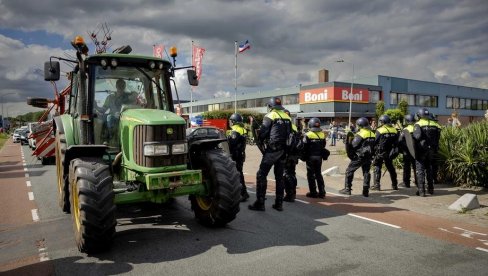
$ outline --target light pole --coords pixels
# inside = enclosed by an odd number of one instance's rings
[[[3,110],[4,102],[4,96],[15,94],[17,93],[11,92],[8,93],[2,94],[1,97],[2,101],[1,99],[2,109],[2,128],[6,128],[4,126],[4,111],[3,113],[4,109]]]
[[[352,106],[353,93],[354,79],[354,63],[350,62],[347,62],[341,59],[342,60],[338,60],[335,62],[342,63],[350,63],[352,66],[351,86],[349,96],[349,104],[350,102],[349,109],[349,119],[348,128],[350,128],[351,124]]]

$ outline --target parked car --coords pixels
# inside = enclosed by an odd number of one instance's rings
[[[28,140],[29,131],[28,129],[24,129],[22,130],[21,130],[20,134],[20,138],[19,138],[21,145],[25,145],[29,143]]]
[[[32,123],[28,123],[28,126],[29,134],[31,134],[35,132],[35,128],[39,125],[38,124],[37,122],[30,122]],[[28,138],[28,143],[30,148],[34,150],[36,147],[36,139],[32,138]]]
[[[23,133],[23,129],[17,128],[19,129],[15,129],[15,130],[12,137],[13,137],[13,143],[17,143],[20,142],[20,135],[22,131]]]

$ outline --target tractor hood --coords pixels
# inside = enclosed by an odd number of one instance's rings
[[[170,125],[168,124],[175,125],[185,125],[185,120],[181,117],[172,112],[163,110],[151,109],[130,109],[123,112],[121,116],[121,121],[131,122],[136,124],[149,125]]]

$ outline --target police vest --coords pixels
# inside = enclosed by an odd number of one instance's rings
[[[352,142],[352,145],[355,150],[359,158],[369,158],[372,156],[375,139],[375,133],[371,130],[367,128],[362,128],[356,133],[356,137],[360,137],[360,139],[355,138]]]
[[[231,130],[236,132],[240,134],[241,135],[247,135],[247,130],[243,127],[240,125],[236,124],[231,126]]]
[[[384,134],[396,134],[398,133],[397,129],[391,126],[387,125],[384,125],[378,128],[377,129],[378,132],[383,135]]]
[[[264,116],[272,121],[271,128],[269,134],[269,142],[273,144],[286,144],[286,140],[288,139],[288,135],[291,131],[292,127],[291,126],[291,118],[286,113],[281,110],[277,110],[273,109],[273,110]]]
[[[309,155],[314,156],[321,156],[322,152],[322,150],[325,146],[325,134],[321,131],[309,131],[305,134],[306,140],[306,150]]]
[[[408,132],[413,133],[414,129],[414,125],[412,124],[408,125],[403,129],[409,130],[408,131]]]

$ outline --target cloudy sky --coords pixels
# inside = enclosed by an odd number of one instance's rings
[[[52,55],[63,56],[74,53],[69,42],[79,33],[89,40],[87,32],[95,30],[100,23],[107,23],[112,31],[112,49],[122,45],[131,45],[134,53],[151,55],[153,44],[163,44],[168,48],[174,45],[180,50],[177,65],[190,65],[191,41],[206,49],[203,61],[203,71],[199,87],[192,93],[195,99],[234,96],[234,41],[250,40],[251,49],[238,55],[238,93],[243,93],[317,83],[319,69],[326,68],[330,70],[330,80],[347,81],[351,79],[353,62],[358,83],[378,74],[476,87],[488,88],[488,0],[403,1],[381,0],[364,1],[330,0],[308,0],[304,1],[280,0],[215,0],[195,1],[87,0],[83,1],[61,0],[0,0],[0,99],[4,104],[4,112],[13,116],[34,110],[25,104],[26,97],[52,97],[52,86],[43,80],[43,63]],[[177,75],[180,98],[190,99],[190,90],[183,75]],[[349,63],[336,63],[340,58]],[[62,71],[70,68],[62,63]]]

